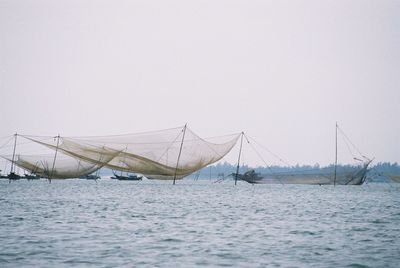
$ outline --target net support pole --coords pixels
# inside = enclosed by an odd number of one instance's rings
[[[241,139],[239,152],[237,165],[235,177],[235,185],[237,185],[238,174],[239,172],[240,161],[242,148],[243,140],[244,132],[242,132],[241,135]]]
[[[336,185],[337,171],[337,153],[338,149],[337,145],[337,141],[338,127],[337,123],[336,121],[335,136],[335,158],[334,175],[334,180],[333,182],[334,186]]]
[[[16,146],[17,142],[17,138],[18,134],[16,132],[14,135],[14,142],[13,151],[11,165],[10,173],[14,173],[14,169],[15,167],[14,163],[15,159]]]
[[[180,146],[179,154],[178,155],[177,162],[174,174],[173,185],[175,185],[176,181],[177,170],[178,168],[180,158],[183,146],[185,136],[187,125],[186,123],[183,129],[183,134]]]
[[[54,172],[55,164],[58,151],[59,143],[60,135],[58,134],[57,138],[56,136],[57,140],[57,143],[54,157],[53,161],[52,168],[49,178],[49,183],[51,183],[51,180],[53,176]]]

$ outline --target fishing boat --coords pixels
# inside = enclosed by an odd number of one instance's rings
[[[134,175],[128,175],[126,176],[122,175],[118,175],[114,173],[114,176],[110,178],[113,179],[121,180],[126,181],[138,181],[142,180],[142,176]]]
[[[17,180],[21,179],[21,176],[13,172],[10,172],[7,176],[8,179],[11,180]]]
[[[23,178],[24,178],[28,180],[36,180],[41,179],[41,176],[40,176],[36,174],[25,174]]]
[[[87,174],[89,175],[81,176],[80,179],[92,180],[96,180],[101,179],[101,177],[95,174]]]

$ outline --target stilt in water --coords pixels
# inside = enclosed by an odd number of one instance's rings
[[[336,121],[335,136],[335,158],[334,175],[334,186],[336,185],[337,169],[337,150],[338,152],[337,142],[338,126],[337,122]]]
[[[57,138],[56,136],[57,140],[57,143],[54,157],[53,161],[52,168],[49,178],[49,183],[51,183],[51,180],[54,174],[54,169],[57,155],[59,143],[60,135],[58,134]]]
[[[237,181],[238,177],[239,169],[241,154],[243,141],[244,132],[241,133],[241,138],[240,147],[238,159],[236,172],[235,177],[235,185],[237,185]]]
[[[187,126],[187,125],[186,123],[183,129],[183,135],[181,143],[179,152],[177,160],[177,162],[174,175],[173,184],[174,186],[175,184],[177,172],[178,167],[181,154],[184,140]]]
[[[12,179],[17,179],[17,175],[15,173],[15,167],[14,163],[15,159],[16,146],[17,142],[17,138],[18,134],[16,132],[14,135],[15,139],[14,140],[14,144],[12,158],[10,172],[9,176],[8,174],[9,179],[9,183],[10,183]]]

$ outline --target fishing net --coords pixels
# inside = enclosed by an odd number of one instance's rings
[[[59,179],[78,178],[83,177],[96,171],[102,167],[103,165],[93,164],[69,157],[63,155],[59,155],[54,162],[54,155],[28,156],[23,156],[17,155],[15,162],[15,165],[33,174],[38,175],[41,177],[52,179]]]
[[[44,141],[31,136],[22,136],[32,141],[44,146],[61,154],[71,157],[80,163],[86,163],[87,167],[87,172],[97,168],[106,167],[116,170],[143,174],[150,179],[180,179],[198,170],[219,160],[227,154],[237,142],[239,134],[207,139],[202,139],[185,126],[184,128],[176,128],[159,131],[132,134],[108,136],[82,137],[58,137],[57,140]],[[68,173],[68,176],[82,176],[83,169],[71,164],[64,167],[61,163],[56,161],[54,169],[54,174]],[[37,166],[32,161],[25,158],[23,164],[27,169],[27,166]],[[16,165],[21,166],[21,162],[15,161]],[[218,140],[221,143],[214,143]]]

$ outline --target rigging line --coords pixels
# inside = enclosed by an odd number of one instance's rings
[[[0,137],[0,140],[8,138],[13,138],[14,134],[13,135],[9,135]]]
[[[44,139],[36,139],[31,137],[33,137],[20,134],[17,135],[19,136],[27,140],[28,141],[18,143],[18,145],[21,145],[35,143],[41,142],[44,143],[46,141],[51,140],[55,138],[54,136],[50,137],[45,136],[47,137]]]
[[[50,139],[54,138],[54,134],[53,136],[47,135],[38,135],[22,134],[18,134],[18,136],[21,136],[25,138],[39,138]],[[61,135],[60,137],[62,137]]]
[[[258,155],[261,159],[266,165],[267,167],[271,172],[271,173],[273,172],[270,166],[264,160],[261,155],[249,141],[248,142],[253,149]],[[286,174],[290,175],[297,172],[294,170],[288,170],[290,171],[275,172],[275,174]],[[289,168],[296,168],[292,165],[291,165],[285,161],[276,156],[279,160],[287,165],[288,165]],[[319,170],[322,168],[314,168],[310,169],[301,170],[299,171],[304,172],[311,171]],[[257,143],[254,139],[245,135],[246,139],[249,138],[255,142]],[[257,145],[261,146],[263,145],[259,144]],[[267,150],[269,149],[265,148],[263,148]],[[270,153],[272,153],[271,151]]]
[[[64,137],[71,138],[98,138],[109,137],[128,136],[133,136],[145,134],[162,132],[172,130],[180,130],[184,127],[182,126],[180,127],[168,128],[160,130],[148,131],[139,132],[133,133],[117,134],[111,135],[105,135],[95,136],[97,135],[89,136],[66,136]]]
[[[135,141],[127,142],[126,140],[122,141],[108,141],[103,139],[101,140],[96,140],[80,139],[76,139],[67,137],[68,140],[72,140],[73,141],[82,143],[84,142],[87,144],[94,144],[92,143],[98,144],[98,143],[102,144],[106,143],[109,144],[113,144],[122,145],[120,144],[127,145],[125,144],[132,145],[152,145],[165,144],[169,144],[170,142],[171,141],[153,142],[148,142],[150,141],[144,142],[133,142]],[[199,139],[188,139],[187,142],[197,141]],[[180,134],[181,133],[177,134],[180,135]]]
[[[4,147],[10,143],[10,142],[14,137],[15,136],[11,136],[7,141],[8,142],[4,143],[1,147],[0,145],[0,149]]]
[[[271,168],[268,164],[263,158],[261,155],[250,142],[246,135],[244,135],[247,141],[250,146],[256,153],[264,163],[269,171],[270,171],[273,176],[273,172]],[[280,178],[278,177],[279,182],[283,185],[284,185]]]
[[[232,133],[234,134],[229,134],[217,136],[205,137],[204,140],[212,139],[217,138],[227,137],[240,135],[240,133]],[[198,135],[196,134],[195,134],[196,136]]]
[[[355,145],[348,137],[344,132],[339,126],[337,126],[342,135],[347,139],[354,148],[359,154],[360,156],[365,157],[361,152]]]
[[[17,144],[18,146],[28,144],[33,144],[34,141],[32,140],[30,141],[22,142],[18,142]],[[13,146],[13,144],[9,144],[11,145],[4,146],[4,148],[8,148]],[[18,134],[18,136],[25,138],[27,137],[22,136]]]
[[[355,154],[353,152],[350,147],[350,146],[347,141],[344,137],[343,134],[341,137],[343,141],[346,146],[346,147],[351,155],[352,155],[353,158],[356,158]]]
[[[288,166],[288,167],[292,167],[294,166],[287,161],[283,159],[279,156],[270,150],[265,146],[256,141],[254,138],[250,137],[248,138],[251,139],[253,141],[259,146],[268,152],[277,159],[281,162]]]

